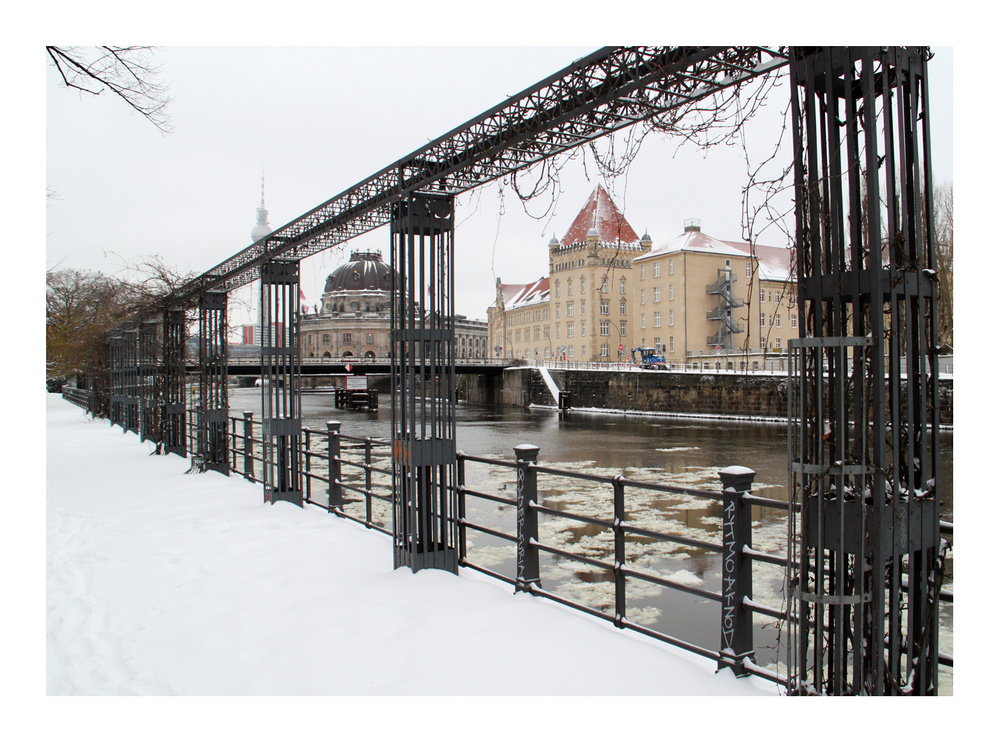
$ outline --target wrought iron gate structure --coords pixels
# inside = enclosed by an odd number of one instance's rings
[[[938,461],[936,291],[925,48],[795,48],[791,57],[796,191],[799,340],[793,342],[795,369],[791,376],[790,493],[800,518],[790,520],[790,588],[797,609],[789,651],[790,691],[835,694],[935,694],[938,656],[939,506],[934,486]]]
[[[228,303],[227,294],[223,292],[206,292],[201,295],[199,303],[199,380],[196,434],[198,438],[195,449],[198,458],[197,467],[202,470],[213,470],[229,474],[229,440],[227,435],[228,397],[228,319],[227,315]]]
[[[260,278],[266,437],[265,494],[300,503],[299,465],[292,454],[300,422],[298,392],[297,261],[383,225],[391,225],[393,266],[398,275],[393,304],[394,547],[394,564],[456,570],[456,511],[448,492],[455,479],[452,213],[454,196],[640,122],[680,118],[688,106],[786,66],[793,56],[792,92],[794,125],[800,334],[792,393],[791,489],[802,515],[790,525],[796,611],[789,616],[795,646],[789,660],[791,690],[830,693],[934,693],[936,673],[937,500],[932,487],[937,468],[936,341],[926,49],[890,48],[608,47],[589,55],[421,148],[266,236],[169,295],[166,306],[183,307],[200,301],[201,335],[198,449],[205,466],[227,471],[225,293]],[[112,400],[126,400],[120,340],[111,340]]]
[[[158,325],[155,320],[146,320],[139,326],[137,344],[137,382],[139,417],[139,428],[140,440],[158,441],[159,435],[158,407],[156,397],[156,389],[158,345],[157,338]]]
[[[174,453],[183,456],[187,455],[185,384],[186,371],[184,357],[186,337],[186,319],[184,310],[172,309],[164,309],[162,319],[163,336],[162,349],[162,363],[158,378],[159,386],[157,397],[160,408],[159,416],[160,430],[158,441],[161,452],[165,454]]]
[[[412,194],[394,206],[392,224],[392,364],[393,506],[394,567],[406,566],[415,571],[426,567],[458,571],[458,520],[455,404],[456,400],[454,310],[453,230],[454,200],[451,196]]]
[[[261,278],[260,312],[263,421],[263,477],[265,502],[284,500],[302,506],[301,468],[299,440],[301,433],[300,380],[300,354],[298,338],[299,267],[297,261],[270,261],[263,266]]]

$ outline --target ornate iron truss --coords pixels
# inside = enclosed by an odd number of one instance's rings
[[[789,60],[781,48],[753,47],[606,47],[578,61],[410,154],[266,236],[177,290],[171,305],[190,304],[204,291],[230,291],[258,279],[264,262],[275,259],[302,259],[391,222],[391,207],[406,194],[421,190],[455,196],[621,129],[683,107],[783,67]]]

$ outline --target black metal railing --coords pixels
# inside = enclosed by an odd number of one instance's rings
[[[75,388],[76,387],[63,386],[61,393],[63,398],[88,412],[93,413],[94,407],[94,392],[91,390]]]
[[[793,611],[754,599],[755,570],[768,565],[786,574],[787,553],[773,554],[753,547],[754,526],[776,511],[780,519],[787,517],[789,503],[752,494],[753,471],[738,466],[720,470],[720,490],[695,489],[538,465],[538,447],[516,446],[512,460],[457,454],[460,564],[509,584],[516,590],[540,596],[708,658],[740,676],[754,675],[783,685],[787,680],[779,668],[757,664],[754,634],[765,624],[796,622]],[[301,440],[304,502],[384,534],[392,535],[392,456],[389,442],[342,434],[339,422],[328,422],[325,430],[304,428]],[[685,594],[721,606],[707,620],[718,624],[718,645],[685,639],[631,614],[634,599],[647,593],[643,585]],[[697,501],[722,514],[717,539],[699,538],[672,528],[669,516],[658,529],[637,524],[650,509],[649,501],[671,497]],[[649,566],[649,555],[661,547],[665,550],[676,548],[718,556],[722,566],[708,588],[665,577]],[[262,482],[262,425],[249,412],[230,418],[230,469],[253,482]],[[560,579],[547,577],[546,572],[558,574],[568,564],[580,565],[611,587],[611,599],[587,601],[561,593]],[[587,486],[588,513],[574,512],[559,502],[558,493],[565,491],[568,482]],[[576,550],[557,543],[560,521],[589,532],[593,539]],[[942,537],[953,541],[953,524],[941,522]],[[953,591],[941,589],[941,602],[953,603]],[[939,663],[953,667],[953,656],[941,652]],[[507,545],[506,556],[498,559],[496,545]],[[593,550],[594,540],[606,542],[606,550]],[[488,469],[470,477],[470,466]],[[476,544],[480,534],[492,545]],[[646,548],[633,555],[636,544]]]

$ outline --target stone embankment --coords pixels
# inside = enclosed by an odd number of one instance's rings
[[[547,371],[560,391],[570,393],[570,407],[682,416],[710,416],[745,420],[762,419],[786,420],[789,382],[785,374],[744,374],[729,372],[711,372],[621,371],[574,369],[569,370],[551,369]],[[537,406],[554,407],[553,395],[538,369],[531,367],[518,367],[505,370],[502,376],[465,375],[459,386],[459,398],[475,403],[519,407]],[[952,425],[952,379],[941,379],[941,425]]]

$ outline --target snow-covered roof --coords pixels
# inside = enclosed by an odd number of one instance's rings
[[[650,252],[634,259],[635,263],[647,261],[684,252],[697,252],[744,258],[748,258],[752,255],[757,258],[759,279],[770,281],[788,281],[794,278],[794,259],[792,251],[788,248],[717,239],[697,229],[691,229],[659,246]]]
[[[752,254],[757,258],[759,279],[770,281],[790,281],[794,279],[795,270],[794,253],[788,248],[741,242],[734,242],[726,241],[728,245],[732,246],[748,257]]]
[[[602,186],[598,185],[591,194],[584,206],[574,220],[561,242],[565,246],[585,242],[589,233],[594,230],[600,242],[613,243],[619,240],[623,243],[639,243],[639,237]]]
[[[698,230],[689,230],[659,246],[647,254],[635,258],[634,262],[645,261],[685,251],[711,253],[725,255],[741,256],[745,254],[729,243],[715,238]]]
[[[499,284],[503,298],[505,309],[509,310],[528,305],[547,301],[549,297],[549,277],[543,277],[528,284]]]

